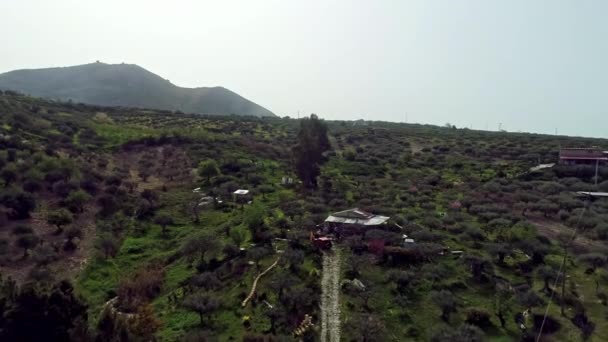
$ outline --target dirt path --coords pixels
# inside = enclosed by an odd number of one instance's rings
[[[323,254],[323,271],[321,285],[322,289],[321,306],[321,334],[320,338],[322,342],[335,342],[340,341],[340,304],[339,300],[340,292],[340,281],[341,251],[339,248],[335,247],[330,251]]]
[[[255,294],[257,286],[257,284],[262,277],[273,269],[278,263],[280,259],[280,256],[278,259],[265,270],[258,275],[254,280],[250,293],[242,303],[242,307],[245,307],[250,300],[252,299]]]
[[[557,240],[560,234],[565,234],[569,235],[572,234],[573,229],[566,226],[559,222],[552,221],[544,218],[536,217],[528,217],[528,219],[531,223],[535,225],[539,233],[553,240]],[[588,249],[589,247],[593,247],[600,248],[606,246],[603,242],[595,240],[590,239],[582,234],[577,234],[577,238],[574,240],[573,245],[584,249]]]

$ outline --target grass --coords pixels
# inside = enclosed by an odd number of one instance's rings
[[[93,122],[91,126],[99,136],[106,139],[106,148],[118,146],[130,141],[148,137],[154,137],[159,136],[164,132],[145,126],[125,125],[121,125]]]
[[[205,210],[201,212],[199,225],[192,224],[190,216],[184,215],[183,206],[192,196],[188,187],[172,191],[160,193],[160,200],[163,205],[157,214],[167,214],[175,218],[175,224],[169,228],[169,232],[165,237],[161,233],[161,228],[154,224],[146,224],[145,233],[138,235],[130,231],[122,242],[119,252],[114,258],[106,259],[99,257],[93,259],[79,277],[77,283],[77,291],[86,298],[90,306],[90,315],[94,323],[100,313],[102,305],[113,296],[118,284],[123,277],[128,277],[139,268],[150,263],[162,262],[178,252],[186,239],[202,232],[210,233],[227,240],[219,229],[222,224],[242,213],[238,208],[231,212],[212,210]],[[186,260],[179,258],[165,267],[165,281],[161,295],[154,300],[153,304],[158,316],[164,322],[158,334],[161,341],[177,341],[187,331],[198,327],[198,315],[169,304],[168,296],[179,288],[180,283],[196,272]],[[255,274],[251,268],[239,281],[231,282],[232,287],[222,289],[218,295],[224,303],[224,309],[219,311],[213,321],[213,330],[225,332],[220,335],[221,341],[231,338],[242,339],[242,317],[247,316],[253,317],[251,322],[253,330],[258,331],[266,330],[270,323],[263,313],[262,308],[240,308],[239,294],[248,292]],[[254,199],[267,208],[275,208],[279,200],[278,191],[267,195],[265,199],[259,197]],[[261,262],[263,269],[271,264],[276,257],[272,255]],[[266,288],[268,284],[264,278],[260,283],[260,289]],[[274,210],[275,216],[281,216],[282,212]],[[312,263],[307,259],[308,268]],[[289,189],[281,191],[289,193]]]

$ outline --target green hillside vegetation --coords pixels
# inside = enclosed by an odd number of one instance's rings
[[[179,87],[151,72],[133,64],[107,64],[98,62],[84,65],[56,68],[17,70],[0,74],[0,89],[9,89],[39,97],[107,106],[119,106],[160,109],[190,113],[226,115],[275,116],[272,112],[254,103],[223,87],[209,87],[187,88]]]
[[[340,299],[342,340],[351,341],[535,341],[548,303],[552,303],[542,331],[546,341],[602,341],[608,334],[607,273],[608,200],[587,201],[574,191],[608,190],[608,168],[600,168],[597,189],[594,185],[594,167],[562,165],[530,174],[529,167],[556,161],[559,146],[606,146],[606,140],[543,135],[477,131],[435,126],[378,122],[323,121],[314,117],[303,119],[189,115],[160,111],[61,103],[5,92],[0,99],[0,340],[38,339],[116,341],[250,341],[317,340],[322,326],[320,320],[322,259],[324,252],[311,245],[310,234],[330,213],[355,207],[391,218],[391,229],[372,229],[337,242],[342,263]],[[255,296],[243,307],[255,277],[278,260],[278,264],[259,279]],[[293,335],[308,314],[314,324],[298,337]],[[300,183],[281,185],[282,177],[300,178]],[[403,233],[416,240],[414,245],[403,246]],[[233,195],[236,189],[250,190],[244,198]],[[569,254],[562,268],[564,250]]]

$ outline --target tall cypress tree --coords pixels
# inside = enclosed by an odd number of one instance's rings
[[[316,178],[320,173],[320,165],[323,161],[323,152],[329,150],[330,146],[329,140],[327,134],[327,127],[323,121],[318,119],[317,115],[313,114],[309,118],[305,118],[300,121],[300,130],[298,134],[298,143],[293,149],[295,168],[298,175],[306,188],[316,188],[317,184]]]

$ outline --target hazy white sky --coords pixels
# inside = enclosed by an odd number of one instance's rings
[[[368,119],[402,121],[419,122],[496,129],[500,122],[506,130],[558,133],[608,137],[608,19],[608,1],[508,0],[383,1],[331,0],[222,1],[48,0],[0,0],[0,73],[15,69],[84,64],[98,60],[109,63],[134,63],[170,80],[176,85],[192,87],[222,85],[264,106],[281,116],[315,112],[328,119]]]

